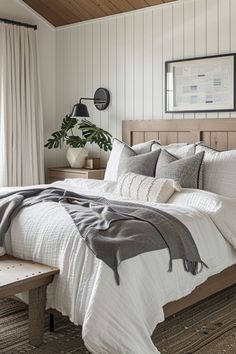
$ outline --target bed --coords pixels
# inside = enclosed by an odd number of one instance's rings
[[[202,141],[209,146],[218,150],[227,150],[236,149],[236,119],[190,119],[182,120],[177,120],[142,121],[131,120],[127,121],[123,121],[122,130],[123,141],[130,145],[138,144],[151,139],[159,139],[163,145],[186,142],[191,143]],[[172,315],[183,309],[192,305],[232,285],[236,284],[236,265],[234,265],[221,272],[221,273],[211,277],[203,284],[199,286],[189,295],[177,301],[170,303],[164,306],[165,317]]]
[[[83,338],[89,351],[98,354],[150,354],[158,353],[158,349],[154,347],[150,337],[157,324],[172,314],[236,283],[236,251],[227,240],[227,231],[225,225],[236,235],[236,227],[233,216],[236,205],[236,199],[227,198],[203,191],[183,190],[179,195],[173,196],[168,204],[157,205],[162,209],[171,213],[188,226],[199,249],[200,254],[209,267],[196,276],[183,271],[182,262],[176,261],[172,272],[168,272],[168,253],[166,249],[142,254],[123,262],[119,268],[121,279],[120,287],[115,283],[113,273],[104,263],[96,258],[78,236],[78,232],[70,218],[60,206],[50,203],[40,204],[21,210],[12,223],[6,238],[6,247],[9,252],[18,257],[37,261],[59,267],[60,273],[48,290],[48,308],[52,308],[69,317],[72,322],[83,326]],[[208,145],[222,150],[236,148],[236,119],[210,119],[208,120],[172,120],[142,121],[123,121],[123,140],[131,145],[158,138],[164,144],[179,142],[188,142],[205,141]],[[80,193],[100,195],[114,200],[114,182],[83,180],[68,180],[53,185]],[[209,207],[201,209],[201,201],[205,199],[210,200]],[[227,216],[223,213],[227,209]]]

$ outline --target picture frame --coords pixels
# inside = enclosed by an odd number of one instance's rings
[[[227,112],[236,111],[236,53],[229,54],[174,60],[165,62],[165,113],[186,113],[209,112]]]

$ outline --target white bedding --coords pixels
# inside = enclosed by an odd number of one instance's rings
[[[223,197],[204,191],[184,190],[179,193],[175,193],[168,204],[145,203],[167,211],[175,216],[189,228],[196,243],[203,261],[208,264],[209,269],[204,268],[202,272],[195,276],[184,271],[181,259],[174,261],[173,271],[168,273],[169,257],[167,249],[146,253],[125,261],[118,267],[121,281],[120,287],[116,285],[113,272],[106,264],[96,258],[79,237],[77,229],[67,213],[61,206],[50,203],[43,203],[21,210],[12,223],[6,242],[6,248],[16,256],[60,267],[60,274],[48,288],[48,297],[47,306],[55,308],[64,314],[69,316],[72,322],[83,325],[83,338],[88,349],[91,353],[102,354],[144,354],[159,353],[153,344],[150,337],[157,324],[165,319],[162,308],[166,303],[180,298],[190,293],[195,287],[203,282],[210,276],[219,272],[236,263],[236,252],[232,246],[236,244],[236,218],[232,217],[236,209],[236,200]],[[79,193],[98,194],[115,199],[113,191],[115,184],[111,182],[88,180],[69,180],[54,184],[59,187],[67,188]]]

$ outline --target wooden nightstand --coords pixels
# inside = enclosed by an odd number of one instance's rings
[[[52,168],[48,168],[47,179],[47,183],[52,183],[56,181],[63,180],[67,178],[76,178],[93,179],[97,179],[101,180],[104,178],[105,170],[106,169],[75,169],[68,167],[50,167]]]

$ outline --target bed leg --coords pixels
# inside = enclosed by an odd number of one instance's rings
[[[54,332],[55,328],[54,323],[54,315],[50,313],[49,316],[49,330],[50,332]]]

